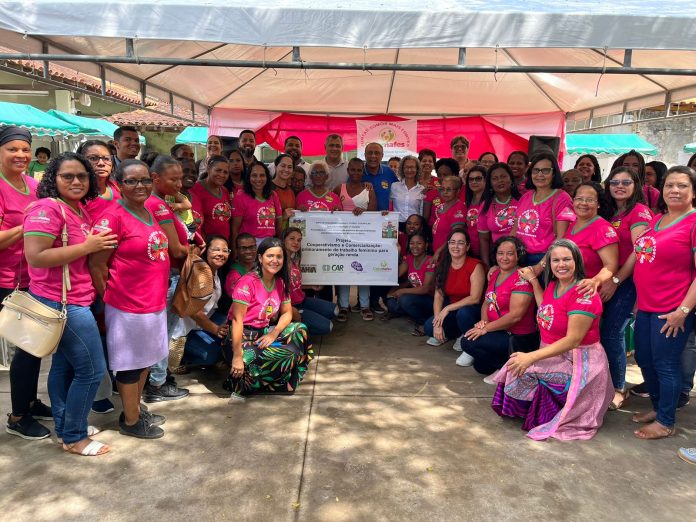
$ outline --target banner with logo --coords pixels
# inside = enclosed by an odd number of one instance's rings
[[[391,121],[356,120],[357,134],[357,154],[360,159],[365,159],[364,153],[366,145],[373,142],[380,143],[384,149],[384,159],[385,161],[394,156],[402,157],[406,155],[412,155],[417,156],[417,120]]]
[[[398,223],[398,213],[394,212],[383,215],[379,212],[365,212],[357,217],[351,212],[296,212],[294,217],[290,219],[290,226],[299,227],[303,234],[301,267],[303,284],[374,285],[396,286],[398,282],[398,254],[397,247]]]

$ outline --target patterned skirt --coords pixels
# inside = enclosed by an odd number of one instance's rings
[[[313,357],[312,347],[308,340],[307,328],[303,323],[295,322],[287,326],[281,333],[274,344],[265,348],[258,347],[256,340],[268,332],[270,328],[258,329],[244,327],[242,342],[243,356],[245,369],[243,375],[238,378],[230,377],[225,388],[232,392],[243,396],[260,392],[294,392],[299,386],[307,370],[309,363]]]

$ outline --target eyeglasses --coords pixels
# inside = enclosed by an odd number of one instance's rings
[[[590,204],[598,202],[596,198],[594,198],[574,197],[576,198],[573,198],[574,201],[580,203],[586,203]]]
[[[75,178],[82,184],[83,184],[89,181],[89,174],[58,174],[62,180],[69,184],[74,182]]]
[[[88,155],[90,156],[86,156],[86,158],[90,163],[97,164],[101,161],[105,163],[107,163],[111,164],[113,159],[109,156]]]
[[[553,168],[548,167],[546,168],[532,168],[531,171],[533,175],[536,175],[541,174],[546,176],[552,174],[553,170]]]
[[[464,145],[454,145],[452,148],[452,150],[457,151],[464,151],[468,150],[468,146]]]
[[[231,253],[231,250],[227,248],[223,248],[215,247],[214,248],[210,248],[209,251],[213,253],[220,253],[227,254]]]
[[[615,187],[621,185],[627,187],[633,184],[635,182],[634,181],[630,179],[616,180],[618,179],[613,179],[609,181],[610,186],[614,186]]]
[[[329,175],[327,173],[323,171],[315,170],[310,173],[311,176],[325,176]]]
[[[449,240],[448,243],[451,246],[466,246],[467,244],[467,242],[462,240],[458,241],[453,240]]]
[[[479,176],[475,177],[469,177],[468,180],[470,182],[481,182],[485,179],[483,177]]]
[[[145,178],[141,179],[124,179],[122,182],[123,185],[130,187],[134,187],[140,184],[143,186],[150,186],[153,184],[153,180],[150,178]]]

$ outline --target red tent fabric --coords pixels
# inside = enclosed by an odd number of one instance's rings
[[[428,148],[433,149],[439,157],[447,157],[451,155],[449,144],[451,138],[457,135],[465,135],[471,143],[469,157],[478,158],[483,152],[494,151],[503,162],[509,153],[515,150],[527,150],[528,140],[488,121],[482,116],[467,117],[418,120],[417,149]],[[355,150],[357,138],[356,119],[391,121],[400,121],[406,118],[383,115],[360,117],[345,117],[323,116],[283,113],[257,130],[257,143],[265,142],[277,150],[283,150],[285,138],[294,135],[299,136],[303,143],[303,155],[308,156],[324,155],[324,142],[327,135],[333,133],[343,136],[345,150]]]

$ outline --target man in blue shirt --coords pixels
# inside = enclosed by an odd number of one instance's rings
[[[377,201],[377,209],[380,211],[389,211],[390,193],[391,184],[399,180],[391,169],[381,164],[384,154],[382,145],[373,141],[367,145],[365,149],[365,157],[366,161],[362,181],[371,183],[374,189]],[[386,296],[389,286],[370,286],[370,306],[376,314],[383,314],[385,310],[379,303],[381,297],[386,305]]]
[[[392,183],[399,180],[391,169],[381,164],[384,154],[382,145],[378,143],[374,142],[368,144],[365,149],[365,159],[366,161],[362,181],[367,182],[372,184],[374,189],[377,201],[377,210],[381,211],[385,211],[389,210],[390,188]]]

